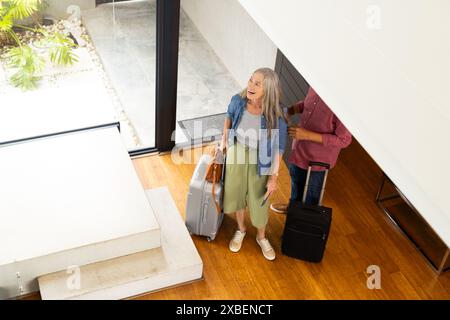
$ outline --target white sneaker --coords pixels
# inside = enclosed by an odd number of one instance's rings
[[[256,240],[257,242],[261,248],[263,254],[266,259],[271,261],[275,259],[275,252],[273,248],[269,242],[268,239],[264,238],[265,239],[259,240],[257,237]]]
[[[232,239],[229,244],[229,249],[233,252],[237,252],[241,249],[242,243],[243,240],[246,234],[246,232],[242,232],[239,230],[237,230],[234,235]]]

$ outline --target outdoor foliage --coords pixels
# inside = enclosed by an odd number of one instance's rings
[[[56,65],[66,66],[71,65],[79,60],[73,51],[76,46],[72,39],[65,35],[57,31],[51,32],[43,27],[38,21],[35,21],[35,27],[30,27],[22,25],[17,21],[27,18],[32,18],[43,9],[45,5],[45,1],[39,0],[0,0],[0,47],[13,42],[14,46],[6,52],[4,56],[6,60],[6,66],[15,72],[10,78],[11,84],[24,90],[35,89],[40,78],[37,74],[45,68],[45,60],[42,53],[34,49],[27,43],[23,43],[18,34],[18,30],[27,30],[43,36],[43,38],[35,43],[44,48],[50,62]]]
[[[23,90],[27,90],[35,88],[36,82],[40,79],[35,74],[39,72],[43,69],[45,63],[43,58],[38,55],[34,54],[32,50],[29,46],[20,46],[11,49],[6,55],[7,61],[7,67],[14,68],[18,70],[11,76],[10,81],[14,86],[22,88]]]

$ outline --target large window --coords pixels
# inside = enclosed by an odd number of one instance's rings
[[[116,108],[121,124],[122,137],[127,147],[130,151],[155,147],[155,108],[156,68],[156,22],[157,0],[146,0],[144,1],[104,1],[94,9],[83,11],[83,20],[97,52],[102,62],[117,100]]]

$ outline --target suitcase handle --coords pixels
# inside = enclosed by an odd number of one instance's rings
[[[309,167],[316,166],[318,166],[326,168],[328,171],[330,168],[330,164],[325,163],[321,162],[313,161],[309,161]]]
[[[307,174],[304,191],[303,194],[302,203],[305,204],[309,183],[312,167],[313,166],[320,166],[326,168],[325,174],[323,182],[319,200],[319,206],[322,206],[322,202],[324,194],[326,182],[327,182],[327,178],[330,167],[330,165],[325,163],[312,161],[309,161],[308,171]]]
[[[323,240],[327,239],[326,238],[326,233],[317,234],[313,233],[311,233],[300,231],[290,227],[287,227],[287,231],[288,230],[295,233],[300,234],[301,234],[317,238],[321,238]]]

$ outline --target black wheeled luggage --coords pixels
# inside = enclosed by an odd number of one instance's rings
[[[322,206],[322,201],[329,168],[328,164],[317,162],[310,162],[303,195],[303,202],[297,201],[290,204],[288,208],[285,226],[283,234],[281,249],[284,255],[311,262],[320,262],[323,257],[330,230],[332,219],[332,209],[327,207]],[[326,168],[326,171],[319,201],[319,205],[305,205],[304,203],[306,198],[312,166],[321,166]]]

